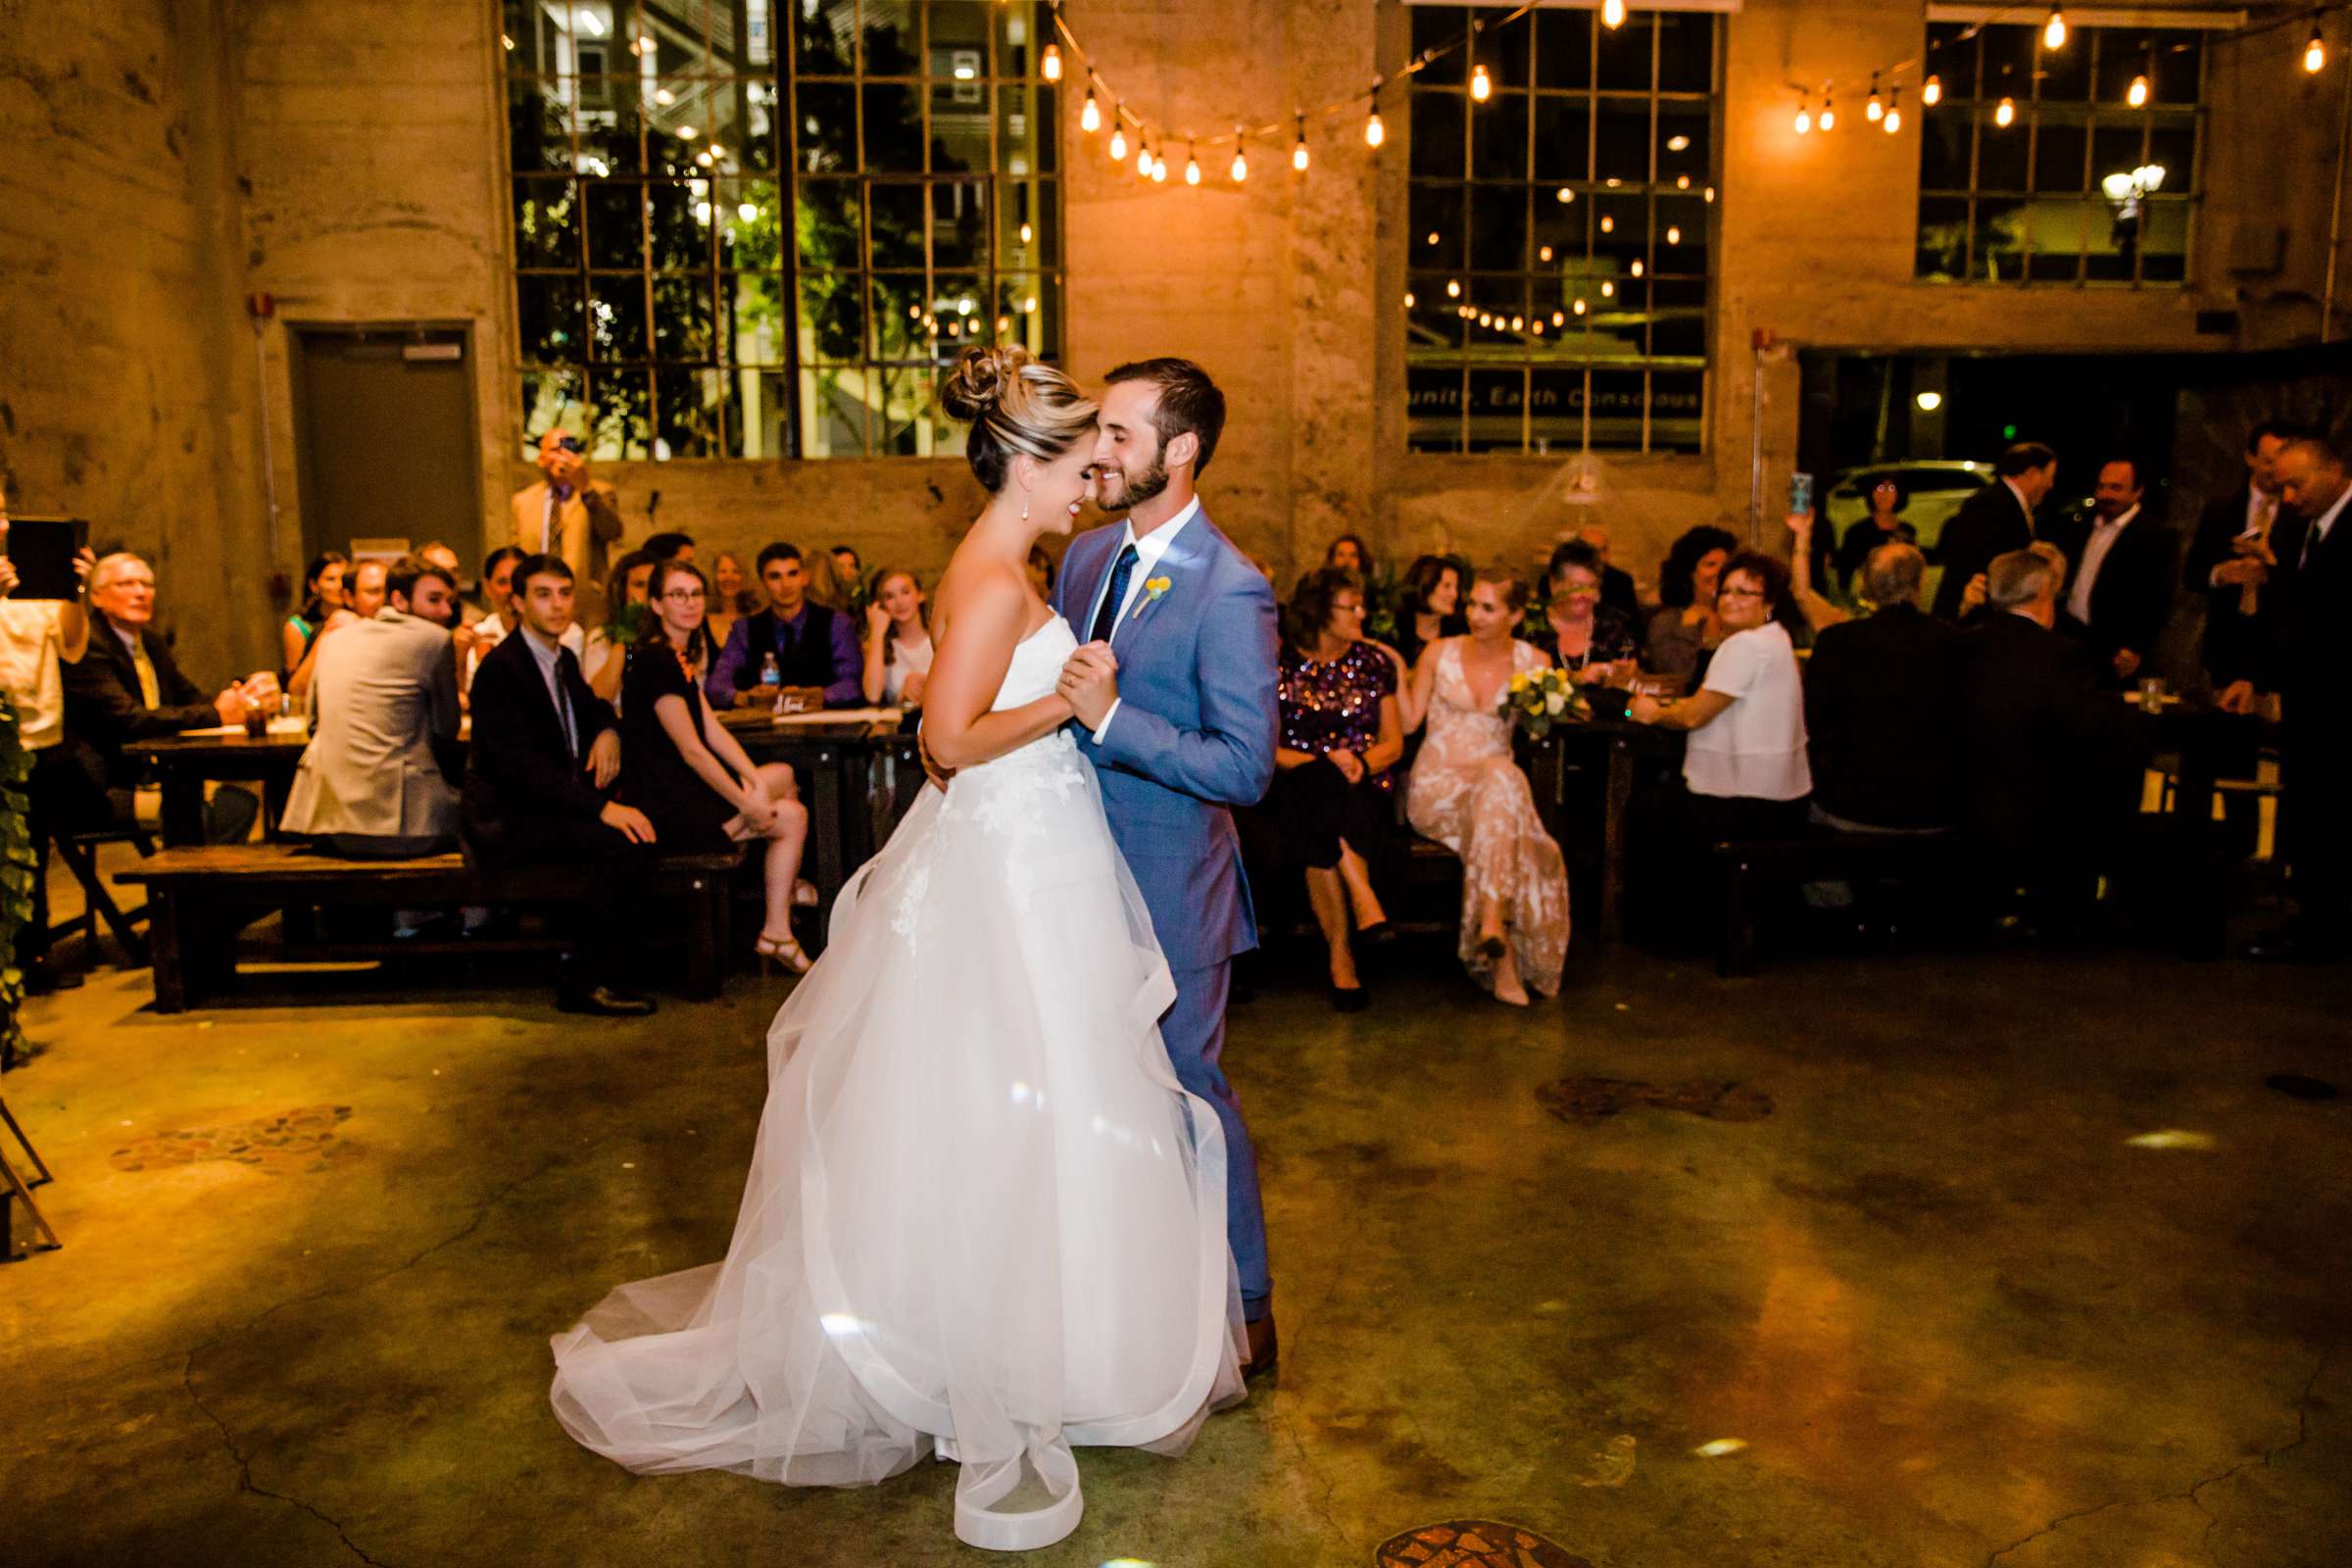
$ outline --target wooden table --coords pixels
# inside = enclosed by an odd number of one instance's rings
[[[1527,766],[1539,809],[1557,840],[1584,840],[1589,825],[1566,816],[1571,774],[1592,771],[1600,772],[1602,800],[1595,858],[1599,867],[1593,934],[1604,945],[1622,941],[1631,805],[1643,762],[1678,770],[1686,740],[1684,732],[1637,724],[1623,718],[1596,716],[1590,720],[1556,726],[1544,741],[1532,743]]]
[[[309,736],[299,733],[271,733],[252,738],[241,727],[193,730],[130,743],[124,749],[149,760],[161,784],[161,824],[166,845],[199,845],[205,842],[205,783],[209,781],[260,782],[264,790],[264,833],[274,834]]]

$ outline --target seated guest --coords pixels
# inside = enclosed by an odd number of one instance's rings
[[[838,543],[829,550],[837,576],[846,583],[858,583],[864,578],[865,572],[861,557],[857,549],[845,543]]]
[[[1456,559],[1425,554],[1413,562],[1401,583],[1396,620],[1396,650],[1404,671],[1409,674],[1426,647],[1443,637],[1464,635],[1469,627],[1459,609],[1467,570]]]
[[[1644,694],[1633,699],[1628,715],[1637,722],[1688,730],[1683,777],[1691,798],[1690,822],[1701,842],[1796,836],[1802,829],[1811,788],[1803,695],[1790,628],[1796,617],[1787,566],[1773,557],[1747,551],[1733,557],[1723,569],[1716,604],[1725,634],[1698,692],[1666,704]]]
[[[885,569],[874,576],[869,592],[862,690],[866,703],[910,709],[919,708],[934,656],[926,600],[912,571]]]
[[[1576,538],[1592,548],[1601,565],[1601,582],[1600,605],[1625,617],[1630,624],[1639,625],[1641,610],[1636,586],[1632,575],[1613,564],[1611,550],[1611,536],[1606,528],[1595,525],[1581,529]]]
[[[71,753],[63,746],[66,709],[64,668],[83,659],[89,644],[89,618],[80,600],[21,600],[12,598],[20,578],[7,553],[8,512],[4,481],[0,481],[0,686],[16,710],[18,744],[32,760],[24,787],[27,808],[26,825],[32,853],[29,916],[19,925],[15,945],[16,961],[29,994],[45,994],[63,983],[48,961],[50,947],[47,859],[52,833],[77,833],[106,825],[106,798],[84,787]],[[83,594],[96,561],[86,548],[74,560]]]
[[[711,570],[711,607],[706,620],[708,640],[713,649],[723,647],[737,619],[758,608],[739,558],[733,552],[721,552],[714,559]]]
[[[315,837],[336,854],[357,858],[399,858],[436,854],[456,846],[460,813],[456,743],[461,713],[449,620],[458,601],[455,573],[414,556],[397,563],[387,574],[387,606],[372,618],[342,630],[319,654],[314,683],[314,731],[302,757],[280,825],[282,832]]]
[[[851,624],[855,626],[862,622],[862,606],[853,612],[853,601],[860,596],[855,579],[845,579],[831,553],[819,553],[808,557],[805,562],[806,577],[805,598],[808,603],[852,615]]]
[[[1648,619],[1640,662],[1645,671],[1682,680],[1687,688],[1697,671],[1702,656],[1714,649],[1728,633],[1718,618],[1716,596],[1721,573],[1738,547],[1734,536],[1720,527],[1702,525],[1686,531],[1671,546],[1660,572],[1660,609]]]
[[[712,704],[719,709],[756,707],[797,697],[807,709],[855,706],[862,701],[862,662],[854,623],[840,612],[809,600],[803,557],[797,546],[777,542],[760,550],[756,565],[768,601],[767,608],[740,619],[712,665],[705,687]],[[772,658],[781,686],[763,684],[763,669]]]
[[[385,602],[386,562],[369,559],[347,567],[342,576],[342,602],[328,613],[303,658],[286,679],[285,691],[299,697],[307,696],[315,673],[316,661],[322,641],[343,628],[373,617]]]
[[[1324,567],[1353,572],[1361,579],[1368,582],[1374,574],[1374,557],[1360,536],[1348,532],[1334,539],[1327,550]]]
[[[521,612],[513,596],[513,571],[526,557],[524,552],[508,545],[494,550],[485,558],[480,583],[486,612],[480,620],[456,629],[455,637],[459,658],[462,700],[469,695],[472,678],[482,656],[521,626]],[[575,620],[564,632],[563,643],[578,660],[584,657],[586,643],[583,630]]]
[[[281,628],[283,655],[281,669],[288,678],[300,664],[331,612],[342,604],[342,579],[349,561],[341,552],[327,551],[313,559],[305,570],[302,603]]]
[[[2054,526],[2050,536],[2068,556],[2071,576],[2064,601],[2069,616],[2082,630],[2086,644],[2109,672],[2111,685],[2135,682],[2170,617],[2173,555],[2170,539],[2159,522],[2143,514],[2144,488],[2135,460],[2123,458],[2107,462],[2099,470],[2091,514]]]
[[[1360,582],[1351,572],[1326,567],[1311,573],[1298,586],[1285,618],[1278,691],[1280,729],[1269,802],[1284,857],[1303,868],[1310,906],[1327,944],[1333,1003],[1341,1011],[1360,1011],[1367,1002],[1349,945],[1350,915],[1358,932],[1374,933],[1388,925],[1366,861],[1395,820],[1391,771],[1404,750],[1394,656],[1361,636],[1365,610]]]
[[[472,687],[473,724],[460,828],[469,858],[490,870],[552,862],[597,866],[599,894],[583,911],[581,951],[564,956],[559,969],[558,1005],[565,1011],[640,1016],[655,1009],[651,999],[624,989],[618,981],[645,917],[647,859],[657,832],[642,810],[609,798],[620,769],[621,741],[613,709],[591,693],[563,635],[572,625],[574,574],[560,556],[531,555],[514,566],[512,595],[520,625],[481,658]]]
[[[691,535],[683,531],[663,531],[650,535],[638,549],[652,562],[679,560],[692,564],[696,559],[696,544]]]
[[[1402,726],[1408,733],[1427,722],[1428,737],[1413,766],[1406,811],[1414,830],[1452,849],[1465,869],[1459,954],[1472,975],[1505,1004],[1528,1005],[1530,989],[1548,996],[1558,988],[1569,933],[1570,911],[1564,859],[1537,814],[1532,791],[1512,753],[1513,722],[1498,711],[1512,676],[1547,667],[1548,656],[1515,636],[1528,599],[1527,587],[1509,567],[1490,567],[1475,574],[1466,610],[1469,633],[1437,641],[1424,650],[1400,704]]]
[[[1637,648],[1634,626],[1623,615],[1601,604],[1604,562],[1593,547],[1579,538],[1555,547],[1548,564],[1548,599],[1543,623],[1523,634],[1528,641],[1550,656],[1555,663],[1573,673],[1579,684],[1612,684],[1629,682],[1636,671]]]
[[[176,665],[167,642],[151,629],[157,588],[152,568],[138,556],[120,552],[97,561],[88,579],[90,604],[98,612],[85,657],[64,669],[67,737],[87,787],[104,793],[112,822],[126,827],[135,824],[134,794],[145,768],[141,760],[123,750],[128,742],[226,724],[241,724],[250,710],[274,711],[280,699],[275,673],[262,670],[206,700]],[[241,842],[249,836],[260,809],[258,798],[241,788],[226,785],[216,792],[206,808],[206,838],[214,844]]]
[[[1880,474],[1866,495],[1870,513],[1849,526],[1838,542],[1834,562],[1837,591],[1852,597],[1853,581],[1869,555],[1883,543],[1917,544],[1917,529],[1901,515],[1908,501],[1907,490],[1893,474]]]
[[[607,579],[602,601],[611,613],[606,624],[588,635],[580,662],[591,688],[602,699],[614,702],[620,691],[627,649],[633,646],[648,612],[651,576],[659,558],[645,549],[626,552],[614,564]]]
[[[2074,881],[2077,896],[2086,891],[2087,868],[2135,814],[2141,754],[2133,711],[2097,682],[2098,672],[2055,627],[2063,578],[2040,551],[2015,550],[1994,558],[1985,570],[1987,611],[1962,637],[1959,659],[1959,726],[1967,825],[2000,865],[2020,882]]]
[[[650,819],[659,843],[671,853],[699,853],[753,839],[765,841],[765,923],[756,951],[800,974],[812,962],[795,939],[790,922],[808,821],[788,764],[755,764],[717,719],[701,688],[699,671],[708,665],[710,653],[702,624],[708,586],[696,565],[673,558],[654,565],[651,608],[626,658],[621,794]]]
[[[458,585],[458,595],[450,604],[448,624],[453,627],[481,619],[482,612],[464,599],[462,563],[454,548],[443,542],[433,541],[418,548],[414,554],[416,560],[441,568],[451,582]]]
[[[1876,608],[1866,617],[1822,629],[1804,671],[1804,723],[1808,736],[1814,820],[1839,831],[1931,831],[1948,828],[1956,818],[1958,630],[1924,612],[1918,601],[1925,580],[1926,557],[1912,544],[1895,541],[1873,549],[1855,580],[1858,597]]]

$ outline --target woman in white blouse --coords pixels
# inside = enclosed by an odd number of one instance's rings
[[[934,650],[927,623],[927,602],[912,571],[886,568],[871,579],[868,607],[862,690],[867,703],[911,709],[920,707]]]
[[[1787,566],[1775,558],[1751,552],[1733,557],[1723,569],[1716,608],[1727,637],[1716,651],[1697,692],[1668,704],[1644,695],[1634,698],[1628,715],[1635,721],[1689,731],[1683,775],[1691,799],[1693,824],[1703,842],[1800,836],[1811,787],[1801,678],[1789,630],[1798,616]]]

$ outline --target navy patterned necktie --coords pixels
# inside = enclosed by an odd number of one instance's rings
[[[1139,552],[1135,544],[1131,542],[1124,546],[1113,566],[1091,630],[1091,641],[1102,642],[1109,640],[1120,609],[1124,602],[1133,571],[1139,560]]]

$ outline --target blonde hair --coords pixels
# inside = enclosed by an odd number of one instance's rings
[[[1066,454],[1096,423],[1098,408],[1065,373],[1016,346],[966,349],[938,390],[939,405],[950,416],[970,426],[965,455],[976,476],[991,494],[1001,489],[1013,457],[1019,454],[1047,464]]]

